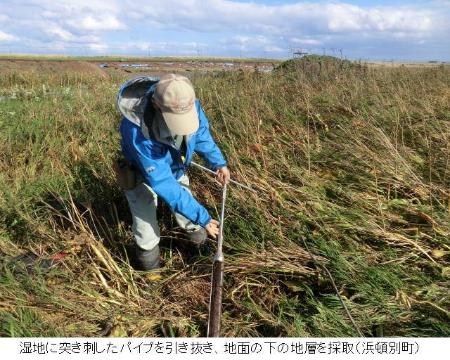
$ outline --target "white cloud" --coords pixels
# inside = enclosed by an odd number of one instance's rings
[[[103,43],[92,43],[87,45],[89,49],[90,49],[96,52],[103,52],[107,50],[108,49],[108,45]]]
[[[50,37],[49,41],[62,41],[68,43],[76,43],[80,44],[87,43],[85,44],[93,43],[97,43],[100,41],[100,37],[96,35],[76,35],[69,31],[64,29],[58,25],[51,23],[43,23],[43,31]]]
[[[128,27],[119,18],[123,11],[118,0],[60,0],[56,1],[50,0],[25,0],[14,6],[13,0],[6,0],[10,6],[4,8],[5,13],[10,12],[14,15],[20,13],[21,17],[17,22],[24,20],[23,23],[42,23],[46,21],[50,21],[56,23],[62,28],[73,33],[81,33],[98,32],[116,30],[124,30]],[[0,4],[0,11],[2,10]]]
[[[258,53],[261,55],[266,56],[270,53],[275,54],[286,53],[288,49],[282,46],[284,43],[280,45],[280,39],[273,39],[273,38],[260,35],[252,36],[237,35],[237,36],[230,37],[222,39],[219,43],[221,48],[223,52],[227,51],[233,51],[237,54],[243,54]]]
[[[286,52],[286,49],[282,48],[278,46],[273,45],[263,46],[263,51],[271,53],[277,53]]]
[[[413,7],[375,7],[365,8],[354,5],[342,3],[306,3],[302,2],[282,5],[267,5],[250,2],[240,2],[225,0],[213,0],[209,1],[197,0],[184,1],[172,0],[160,1],[128,0],[124,2],[130,7],[136,7],[140,8],[139,16],[134,11],[133,16],[138,16],[144,21],[148,20],[159,23],[161,27],[191,29],[203,31],[217,31],[231,28],[235,30],[282,34],[289,32],[299,32],[303,33],[318,32],[355,32],[363,30],[368,31],[399,31],[418,32],[430,30],[433,25],[433,19],[437,14],[430,10]]]
[[[200,42],[161,41],[156,42],[128,42],[120,46],[119,49],[124,52],[133,52],[138,51],[146,53],[144,54],[153,53],[175,54],[190,55],[203,55],[208,48],[208,44]]]
[[[17,37],[8,33],[1,31],[0,32],[0,42],[8,42],[17,40]]]
[[[44,11],[47,11],[61,13],[65,15],[70,13],[77,14],[75,13],[92,12],[97,14],[104,13],[117,13],[121,11],[120,0],[60,0],[56,1],[52,0],[24,0],[21,2],[25,5],[32,5],[37,6]]]
[[[44,31],[49,35],[61,40],[66,41],[72,41],[75,37],[72,33],[64,29],[57,25],[53,25],[55,26],[50,26],[45,28]]]
[[[126,26],[117,19],[116,16],[109,14],[111,15],[105,15],[99,16],[89,15],[81,19],[81,21],[73,21],[69,22],[72,26],[77,27],[84,30],[93,31],[119,30],[126,30]]]
[[[293,37],[289,39],[290,43],[298,45],[311,46],[318,46],[324,43],[323,42],[323,41],[311,38],[301,38]]]
[[[411,4],[379,6],[369,5],[361,6],[333,0],[286,3],[263,4],[252,0],[60,0],[23,0],[19,2],[12,0],[3,0],[0,4],[0,19],[2,23],[1,42],[15,34],[22,39],[28,39],[28,44],[53,44],[84,47],[100,52],[120,48],[144,51],[183,53],[205,51],[213,48],[219,51],[258,51],[279,54],[290,46],[307,47],[355,47],[369,44],[395,41],[400,45],[422,44],[425,48],[431,44],[449,53],[450,21],[449,1],[437,0]],[[176,33],[185,41],[176,41]]]

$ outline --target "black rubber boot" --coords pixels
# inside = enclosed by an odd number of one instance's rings
[[[155,269],[160,268],[160,252],[158,244],[153,249],[149,250],[145,250],[140,248],[139,246],[135,245],[136,267],[140,270],[151,270]]]
[[[192,232],[188,232],[188,236],[190,241],[191,242],[197,246],[200,246],[204,244],[206,240],[207,236],[206,230],[204,228],[200,228],[199,230]]]

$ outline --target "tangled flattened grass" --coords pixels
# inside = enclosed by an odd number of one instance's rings
[[[230,191],[225,224],[225,273],[222,332],[224,336],[352,336],[356,334],[326,276],[312,264],[300,238],[305,237],[317,259],[331,270],[343,298],[365,335],[408,336],[449,336],[450,190],[450,71],[449,67],[405,68],[371,68],[330,63],[324,66],[294,64],[271,74],[236,72],[192,76],[197,93],[210,120],[213,133],[229,162],[234,179],[258,189],[258,196],[233,186]],[[116,91],[123,78],[67,73],[10,73],[0,77],[0,134],[0,247],[3,259],[0,280],[0,334],[11,336],[43,335],[86,336],[204,336],[208,306],[211,254],[189,256],[179,231],[171,229],[163,210],[162,245],[165,264],[160,280],[149,280],[148,274],[132,270],[125,249],[131,243],[130,218],[125,199],[115,184],[111,164],[120,144],[117,129],[119,119],[114,106]],[[29,250],[45,258],[62,251],[70,254],[49,271],[25,272],[11,267],[11,261],[18,255]],[[220,192],[210,176],[191,169],[193,192],[215,214]]]

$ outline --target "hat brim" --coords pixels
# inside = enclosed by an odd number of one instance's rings
[[[195,104],[189,111],[181,114],[169,112],[162,111],[162,115],[166,124],[170,131],[174,135],[188,135],[194,133],[198,130],[199,126],[199,119]]]

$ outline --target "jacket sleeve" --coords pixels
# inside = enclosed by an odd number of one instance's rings
[[[220,150],[214,141],[209,130],[209,123],[207,118],[202,107],[201,108],[200,102],[196,99],[196,105],[199,116],[199,128],[196,134],[196,139],[194,151],[198,153],[204,160],[208,162],[209,168],[215,171],[220,168],[227,165],[227,163],[222,154]]]
[[[122,131],[122,146],[124,151],[133,163],[138,166],[146,182],[153,190],[158,195],[168,204],[173,211],[181,214],[193,222],[204,227],[210,222],[211,218],[207,210],[187,191],[180,185],[173,175],[169,163],[170,154],[166,146],[154,143],[150,140],[145,138],[137,127],[134,126]]]

